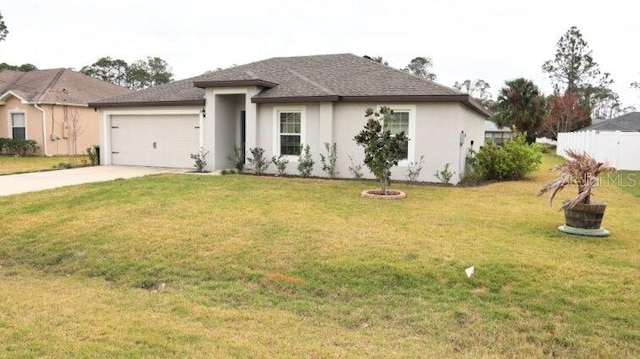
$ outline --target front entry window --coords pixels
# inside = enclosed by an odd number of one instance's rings
[[[25,113],[12,113],[11,116],[12,138],[18,140],[25,140],[26,138]]]

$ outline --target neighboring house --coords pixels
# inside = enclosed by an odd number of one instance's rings
[[[493,143],[496,145],[501,146],[507,141],[513,138],[514,135],[512,130],[508,127],[498,127],[496,123],[490,120],[486,120],[484,124],[485,134],[485,143]]]
[[[49,69],[27,72],[21,72],[8,70],[0,71],[0,137],[6,138],[35,140],[39,147],[38,154],[49,155],[65,155],[75,153],[83,153],[87,147],[98,144],[98,114],[94,109],[87,106],[88,102],[96,101],[106,97],[112,97],[130,92],[130,90],[66,69]]]
[[[565,150],[570,149],[577,151],[584,151],[588,153],[598,160],[606,162],[620,170],[640,170],[640,128],[640,112],[632,112],[615,118],[603,121],[597,123],[574,132],[558,134],[556,154],[566,156]]]
[[[393,179],[404,179],[408,166],[424,155],[425,162],[419,181],[437,181],[433,174],[448,164],[459,176],[464,170],[466,155],[471,147],[477,149],[484,143],[484,120],[489,116],[484,107],[468,95],[352,54],[337,54],[269,59],[210,73],[90,104],[98,109],[101,117],[101,164],[114,164],[194,168],[189,155],[202,147],[210,152],[207,159],[207,170],[219,170],[233,167],[229,158],[235,147],[243,148],[247,157],[251,148],[262,147],[268,159],[282,155],[289,159],[287,173],[296,175],[300,145],[309,145],[315,161],[313,175],[323,176],[319,154],[326,154],[324,143],[337,143],[339,177],[352,177],[349,169],[352,159],[355,164],[362,164],[364,152],[353,139],[366,123],[365,110],[386,105],[395,110],[395,117],[387,124],[394,132],[405,131],[410,139],[405,157],[392,172]],[[365,166],[365,176],[371,177]]]
[[[626,114],[625,114],[618,117],[606,120],[600,121],[577,131],[610,131],[633,132],[640,132],[640,112],[631,112]]]

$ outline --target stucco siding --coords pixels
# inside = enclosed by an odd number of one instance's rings
[[[484,138],[484,118],[469,110],[461,104],[453,103],[428,103],[424,104],[385,104],[397,109],[410,111],[414,138],[410,138],[409,160],[401,161],[400,165],[392,170],[392,178],[396,180],[405,180],[410,163],[418,160],[424,154],[424,165],[418,180],[434,182],[439,180],[433,175],[448,163],[451,171],[456,173],[451,182],[457,183],[465,166],[465,158],[473,140],[475,149],[479,148]],[[368,107],[379,108],[380,104],[372,103],[336,103],[332,105],[308,104],[262,104],[258,106],[257,131],[257,146],[265,149],[265,157],[270,159],[277,151],[277,136],[278,126],[275,114],[278,109],[302,110],[304,114],[304,135],[302,142],[309,145],[315,162],[313,175],[320,176],[325,175],[321,168],[320,154],[326,154],[324,142],[337,143],[338,158],[337,163],[338,177],[347,178],[353,177],[349,169],[351,165],[350,155],[354,164],[362,164],[365,178],[374,178],[363,164],[365,150],[355,144],[354,136],[361,131],[366,122],[364,114]],[[290,157],[286,173],[298,174],[296,157]],[[460,134],[463,130],[466,135],[462,146]],[[267,172],[274,173],[276,168],[271,164]],[[328,126],[322,121],[332,121]]]
[[[20,99],[11,96],[6,99],[1,111],[0,112],[0,137],[8,138],[12,138],[11,117],[12,113],[25,113],[25,129],[26,139],[37,141],[41,149],[36,153],[41,154],[42,152],[42,143],[43,139],[42,134],[42,113],[32,105],[22,103]]]
[[[16,97],[10,96],[0,108],[0,137],[11,138],[11,113],[24,113],[26,122],[26,139],[37,141],[39,149],[35,154],[44,155],[45,141],[47,149],[46,154],[51,155],[66,155],[74,153],[74,147],[71,140],[73,136],[73,122],[76,123],[76,135],[75,154],[83,154],[87,147],[99,144],[98,113],[92,108],[77,106],[67,106],[46,104],[38,105],[45,113],[45,133],[43,132],[42,113],[32,104],[26,104]]]
[[[48,142],[48,154],[53,155],[83,154],[89,146],[98,145],[99,141],[98,116],[97,112],[92,108],[75,106],[65,106],[55,105],[42,105],[41,107],[45,110],[47,126],[47,132],[44,137]],[[74,122],[76,139],[75,148],[72,140],[74,135]]]
[[[402,162],[392,170],[392,178],[396,180],[406,180],[407,169],[412,162],[419,161],[420,157],[424,155],[424,164],[418,180],[423,181],[435,182],[439,180],[433,175],[438,171],[442,170],[448,162],[451,171],[456,173],[452,179],[452,183],[458,183],[460,173],[464,172],[464,161],[472,139],[476,150],[483,139],[483,124],[484,118],[456,103],[423,103],[414,105],[402,104],[384,104],[393,108],[404,109],[415,105],[415,113],[411,119],[415,124],[415,133],[410,138],[409,159]],[[333,136],[338,148],[338,169],[341,177],[352,177],[348,167],[352,164],[347,156],[350,154],[355,164],[363,164],[364,156],[364,149],[356,144],[353,139],[355,135],[361,131],[366,121],[364,114],[367,108],[379,108],[381,104],[368,103],[352,104],[335,104]],[[465,142],[460,147],[460,134],[463,130],[466,134]],[[364,173],[366,178],[374,178],[367,168],[363,165]]]
[[[307,103],[305,104],[262,104],[258,106],[257,131],[257,146],[265,149],[265,157],[269,160],[279,152],[277,148],[277,134],[279,124],[275,114],[279,110],[303,111],[303,132],[301,140],[303,145],[309,145],[311,153],[315,162],[312,176],[321,176],[323,173],[321,169],[319,153],[320,150],[324,151],[324,146],[319,136],[320,130],[320,105],[315,103]],[[288,157],[287,174],[295,175],[299,174],[297,167],[298,161],[297,155]],[[277,168],[271,163],[267,171],[269,173],[275,173]]]

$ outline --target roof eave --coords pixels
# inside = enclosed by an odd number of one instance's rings
[[[485,117],[490,117],[490,112],[481,105],[471,99],[469,95],[463,94],[459,95],[392,95],[370,96],[343,96],[341,101],[348,102],[364,102],[368,101],[381,102],[397,102],[401,103],[416,102],[461,102],[472,110]]]
[[[230,87],[253,86],[260,86],[266,88],[272,88],[277,86],[278,84],[273,82],[257,79],[250,79],[246,80],[223,80],[201,81],[194,81],[194,87],[202,88],[215,87]]]
[[[362,96],[302,96],[280,97],[254,97],[251,99],[252,103],[288,103],[311,102],[392,102],[401,103],[424,102],[460,102],[482,116],[486,118],[490,117],[490,112],[481,105],[471,99],[469,95],[463,94],[461,95],[384,95]]]
[[[88,104],[89,107],[100,108],[128,107],[142,107],[165,106],[204,106],[206,100],[202,99],[200,100],[193,100],[171,101],[156,101],[134,102],[114,102],[92,103]]]
[[[252,103],[290,103],[313,102],[335,102],[340,101],[340,96],[331,95],[333,96],[303,96],[281,97],[252,97],[251,100]]]

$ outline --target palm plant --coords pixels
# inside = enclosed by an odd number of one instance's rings
[[[598,181],[598,177],[602,172],[614,171],[616,169],[603,162],[599,162],[594,158],[585,152],[578,152],[568,149],[566,152],[570,159],[563,163],[553,167],[551,171],[559,173],[559,177],[549,182],[539,191],[539,195],[549,192],[549,204],[551,205],[557,193],[563,189],[568,185],[577,185],[578,189],[578,193],[576,197],[569,201],[565,201],[560,209],[571,209],[580,204],[589,204],[593,189]]]
[[[517,79],[505,82],[505,87],[501,88],[496,102],[492,109],[495,122],[500,126],[514,127],[518,132],[527,132],[530,137],[541,126],[546,112],[545,98],[540,94],[540,90],[532,81],[522,78]]]

